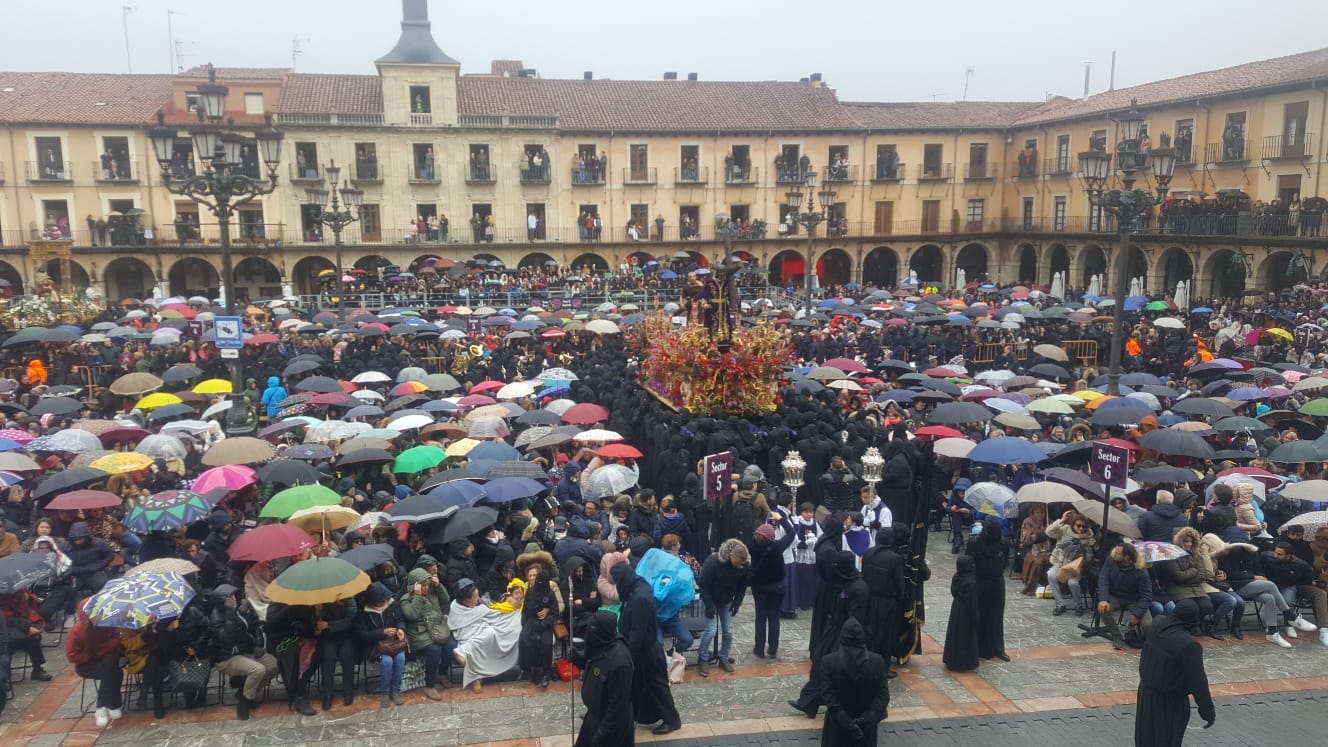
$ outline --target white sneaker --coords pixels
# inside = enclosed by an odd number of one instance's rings
[[[1283,633],[1284,637],[1291,639],[1299,638],[1295,628],[1291,626],[1285,626],[1283,629]]]
[[[1292,648],[1292,645],[1278,633],[1274,632],[1265,636],[1265,639],[1271,643],[1284,648]]]
[[[103,707],[96,708],[95,717],[95,725],[100,728],[106,727],[109,723],[109,710]]]
[[[1328,647],[1328,628],[1321,628],[1319,632],[1319,639],[1321,644]]]
[[[1317,626],[1300,616],[1291,622],[1291,625],[1298,630],[1304,632],[1313,632],[1317,630]]]
[[[122,718],[123,714],[121,709],[118,708],[114,709],[110,709],[108,715],[111,721],[114,721]]]

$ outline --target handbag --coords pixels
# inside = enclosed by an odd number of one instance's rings
[[[401,690],[404,692],[426,687],[424,661],[420,658],[416,658],[408,661],[403,669],[402,682],[402,686]]]
[[[440,619],[436,621],[429,621],[426,625],[432,641],[439,644],[446,644],[452,637],[449,629],[446,624],[445,620]]]
[[[684,683],[686,664],[686,660],[683,655],[675,651],[669,657],[667,674],[669,684],[671,685]]]
[[[394,637],[384,637],[377,642],[376,651],[380,655],[392,657],[409,650],[408,640]]]
[[[1057,574],[1057,581],[1061,583],[1067,583],[1071,578],[1079,577],[1084,557],[1081,555],[1067,562],[1060,567]]]
[[[212,667],[210,662],[201,660],[196,657],[190,657],[183,661],[170,661],[167,666],[172,690],[185,695],[195,695],[206,691],[210,679]]]
[[[555,671],[559,679],[565,682],[569,682],[580,676],[580,669],[570,661],[566,659],[559,659],[555,664]]]
[[[567,625],[561,621],[556,621],[553,626],[553,634],[555,641],[561,641],[565,639],[569,636],[569,631]]]

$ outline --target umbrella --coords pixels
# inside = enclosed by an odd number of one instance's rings
[[[136,452],[153,458],[166,460],[175,459],[184,459],[186,455],[186,448],[178,437],[168,434],[151,434],[144,437],[135,448]]]
[[[1271,452],[1268,457],[1268,461],[1289,464],[1325,461],[1325,455],[1315,446],[1313,442],[1298,440],[1283,443]]]
[[[1143,418],[1153,414],[1151,410],[1141,402],[1123,398],[1115,401],[1126,403],[1119,406],[1109,407],[1099,407],[1093,414],[1090,421],[1093,425],[1104,426],[1116,426],[1139,423]]]
[[[622,465],[607,465],[594,470],[590,476],[590,497],[601,498],[623,493],[637,484],[638,478],[634,471]]]
[[[339,505],[326,505],[302,509],[293,513],[287,518],[286,523],[300,528],[308,532],[329,532],[346,528],[360,519],[360,514],[352,508]]]
[[[1001,413],[993,419],[997,422],[1008,427],[1022,430],[1041,431],[1041,425],[1034,417],[1012,413]]]
[[[71,415],[84,407],[83,403],[79,400],[71,397],[51,397],[42,399],[28,411],[33,416],[53,415],[58,416],[64,416]]]
[[[468,467],[459,467],[440,471],[431,476],[421,485],[420,490],[425,491],[436,486],[449,482],[461,480],[473,480],[482,478],[483,476],[469,470]]]
[[[163,380],[152,374],[143,372],[136,372],[127,374],[116,379],[109,387],[111,393],[122,396],[139,396],[154,391],[163,385]]]
[[[53,494],[82,487],[104,480],[109,477],[109,473],[101,470],[88,467],[77,467],[45,477],[38,485],[33,494],[34,498],[41,499]],[[6,466],[0,466],[0,469],[11,469]]]
[[[242,464],[253,464],[266,461],[272,458],[275,453],[271,445],[266,441],[257,438],[243,436],[241,437],[231,437],[212,446],[204,454],[201,461],[207,466],[220,466]]]
[[[1037,355],[1053,360],[1063,362],[1068,362],[1068,356],[1064,349],[1057,346],[1048,344],[1035,345],[1032,352]]]
[[[571,407],[561,414],[562,421],[567,424],[586,425],[594,423],[608,421],[609,413],[607,409],[599,405],[591,403],[581,403]]]
[[[988,515],[1008,518],[1008,512],[1014,509],[1014,493],[1008,488],[1000,484],[989,482],[980,482],[972,485],[965,491],[964,501],[974,509]]]
[[[256,473],[257,477],[264,482],[286,485],[316,484],[323,475],[311,465],[301,461],[294,461],[287,459],[273,461],[259,468]]]
[[[365,544],[342,553],[338,557],[365,572],[370,572],[382,564],[393,562],[394,558],[392,546],[388,544]]]
[[[968,458],[968,455],[977,443],[965,438],[941,438],[935,442],[934,449],[935,455],[956,458]]]
[[[596,454],[601,457],[608,458],[640,459],[644,456],[639,450],[629,444],[610,444],[597,449]]]
[[[16,553],[0,558],[0,595],[12,594],[28,588],[47,579],[56,572],[52,559],[56,556],[45,552],[27,552],[25,553]]]
[[[970,402],[947,402],[937,406],[928,416],[927,420],[931,424],[953,424],[987,422],[993,417],[991,411],[981,405]]]
[[[307,532],[297,527],[285,524],[266,524],[247,531],[234,540],[227,552],[232,561],[264,562],[280,558],[297,556],[316,544]]]
[[[80,489],[64,493],[51,500],[46,506],[46,510],[69,510],[74,511],[81,510],[110,508],[120,506],[123,502],[120,497],[107,491],[101,490]]]
[[[331,459],[335,456],[335,452],[331,448],[321,444],[303,444],[290,447],[283,453],[283,457],[288,460],[315,461],[325,459]]]
[[[192,388],[192,391],[199,394],[224,394],[233,392],[233,387],[230,381],[222,379],[209,379],[199,383]]]
[[[1189,554],[1188,552],[1176,545],[1166,542],[1148,541],[1133,544],[1135,548],[1147,563],[1153,563],[1178,559]]]
[[[1227,406],[1213,399],[1200,397],[1195,397],[1182,400],[1172,405],[1171,411],[1178,414],[1190,414],[1201,415],[1216,418],[1228,418],[1234,416],[1234,412]]]
[[[1252,467],[1236,467],[1219,472],[1215,477],[1222,478],[1233,475],[1240,475],[1260,484],[1266,488],[1277,488],[1283,484],[1282,478],[1266,470]]]
[[[1328,480],[1316,479],[1287,484],[1278,494],[1284,497],[1309,502],[1317,502],[1328,501]]]
[[[472,489],[463,488],[457,483],[447,483],[433,487],[428,493],[411,496],[394,504],[386,512],[387,517],[393,521],[421,522],[448,518],[460,510],[474,505],[476,501],[483,497],[483,490],[477,486]]]
[[[201,473],[191,486],[195,492],[204,493],[219,489],[229,492],[240,490],[250,485],[255,484],[258,480],[254,470],[246,465],[227,465],[208,469]]]
[[[124,526],[134,532],[145,532],[169,529],[181,526],[186,526],[209,516],[213,509],[213,501],[201,494],[190,490],[170,490],[155,494],[141,500],[138,505],[132,508],[125,517]]]
[[[1306,535],[1312,537],[1317,530],[1321,527],[1328,526],[1328,511],[1321,510],[1300,514],[1288,520],[1281,525],[1281,530],[1284,531],[1289,527],[1298,526],[1304,527]]]
[[[204,374],[203,370],[195,366],[185,364],[174,366],[166,370],[161,377],[162,382],[173,385],[185,383]]]
[[[1063,367],[1049,363],[1043,363],[1032,366],[1028,370],[1029,375],[1039,376],[1051,379],[1065,380],[1069,380],[1074,378],[1072,374]]]
[[[13,451],[0,453],[0,470],[16,472],[35,470],[39,470],[40,466],[28,456],[24,454]]]
[[[195,594],[193,589],[179,573],[141,573],[136,575],[111,580],[99,592],[84,603],[82,609],[94,626],[139,630],[157,621],[177,618]]]
[[[268,585],[267,593],[271,601],[284,604],[304,606],[331,603],[352,597],[368,588],[371,582],[370,577],[352,564],[338,558],[328,557],[316,557],[293,564]]]
[[[202,571],[196,564],[184,559],[171,557],[164,557],[155,559],[127,569],[123,575],[129,577],[146,573],[153,573],[160,574],[173,573],[182,576],[187,576]]]
[[[499,389],[495,395],[498,400],[514,400],[533,395],[536,390],[529,383],[523,382],[515,382],[506,385]]]
[[[445,460],[447,456],[442,448],[434,445],[419,445],[406,450],[395,458],[392,469],[393,473],[404,473],[415,474],[437,466]]]
[[[1161,465],[1138,470],[1132,477],[1142,483],[1184,483],[1195,482],[1201,479],[1192,470],[1168,465]]]
[[[1025,484],[1014,496],[1015,502],[1019,504],[1036,503],[1050,504],[1055,503],[1072,503],[1080,499],[1081,495],[1073,488],[1063,483],[1045,481]]]
[[[134,452],[117,452],[102,457],[92,462],[89,466],[106,472],[110,474],[124,474],[148,468],[153,464],[154,459],[147,455]]]
[[[177,395],[164,392],[157,392],[148,395],[139,400],[135,405],[135,408],[141,410],[149,410],[168,405],[181,404],[182,400]]]
[[[341,498],[339,494],[327,487],[317,484],[290,487],[278,492],[269,499],[259,514],[260,518],[274,518],[285,519],[300,510],[320,506],[340,505]]]
[[[393,461],[393,455],[384,449],[370,448],[362,448],[344,454],[338,459],[337,466],[343,468],[349,466]]]
[[[543,409],[529,411],[516,418],[515,422],[519,424],[526,425],[551,426],[560,423],[561,419],[558,413]]]
[[[435,422],[434,418],[428,415],[422,414],[409,414],[398,418],[388,423],[386,427],[391,430],[400,432],[408,430],[423,428]]]
[[[101,449],[103,444],[97,436],[86,431],[71,428],[59,432],[50,437],[48,445],[50,451],[56,451],[74,453],[81,453]]]
[[[447,544],[453,540],[466,538],[479,533],[494,525],[498,518],[498,510],[485,506],[477,506],[458,510],[454,515],[450,517],[443,529],[425,539],[430,544]]]
[[[521,460],[523,461],[504,461],[493,463],[483,471],[484,476],[493,479],[504,477],[522,477],[537,480],[547,480],[549,475],[534,462]],[[473,463],[470,468],[475,469]]]
[[[494,416],[485,416],[471,420],[465,434],[473,439],[502,439],[511,433],[510,428],[503,418]]]
[[[479,444],[468,451],[466,455],[469,460],[515,461],[520,460],[521,455],[513,446],[500,441],[488,441]]]
[[[507,503],[518,499],[534,497],[550,489],[549,487],[533,479],[522,477],[502,477],[491,480],[483,486],[483,496],[479,499],[479,503],[493,504],[498,503]]]
[[[1139,441],[1139,445],[1144,448],[1153,450],[1165,455],[1193,457],[1203,459],[1211,459],[1213,455],[1213,449],[1202,437],[1192,432],[1167,428],[1152,431],[1143,435]]]
[[[968,457],[971,461],[1005,465],[1031,463],[1036,463],[1047,459],[1046,455],[1031,442],[1022,438],[1003,436],[982,441],[969,452]]]
[[[1091,522],[1100,525],[1105,509],[1107,520],[1106,531],[1130,538],[1139,538],[1141,534],[1134,520],[1127,514],[1098,500],[1088,499],[1081,499],[1074,502],[1074,509]]]

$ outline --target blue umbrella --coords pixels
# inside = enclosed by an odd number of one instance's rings
[[[487,441],[475,447],[468,452],[467,459],[473,461],[477,460],[510,461],[520,460],[521,455],[513,446],[500,441]]]
[[[1126,312],[1138,311],[1151,301],[1147,296],[1130,296],[1125,299],[1124,308]]]
[[[524,498],[534,497],[548,490],[548,487],[533,479],[521,477],[501,477],[490,481],[482,486],[483,495],[477,503],[484,504],[491,504],[506,503]]]
[[[1196,307],[1190,310],[1191,314],[1197,314],[1212,313],[1213,309],[1206,307]]]
[[[915,393],[909,390],[890,390],[878,397],[876,401],[880,402],[895,401],[906,405],[912,403],[914,399]]]
[[[484,494],[484,489],[480,484],[468,479],[462,479],[441,483],[434,486],[427,493],[431,495],[437,495],[448,496],[455,500],[464,501],[467,506],[474,505]],[[448,486],[447,490],[441,489]]]
[[[23,448],[22,445],[17,442],[7,438],[0,438],[0,452],[5,452]]]
[[[517,321],[512,326],[513,330],[533,331],[539,328],[539,323],[532,321]]]
[[[1048,457],[1031,442],[1022,438],[1005,436],[985,440],[972,449],[967,457],[970,461],[1004,465],[1042,462]]]
[[[540,397],[549,396],[557,398],[570,392],[570,386],[566,385],[560,385],[538,391]]]
[[[663,280],[670,280],[677,279],[678,276],[677,273],[670,270],[666,270],[661,272],[658,277]]]

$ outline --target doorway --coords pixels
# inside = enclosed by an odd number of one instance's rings
[[[877,201],[874,207],[874,223],[873,227],[875,235],[888,235],[892,234],[893,228],[893,201]]]

